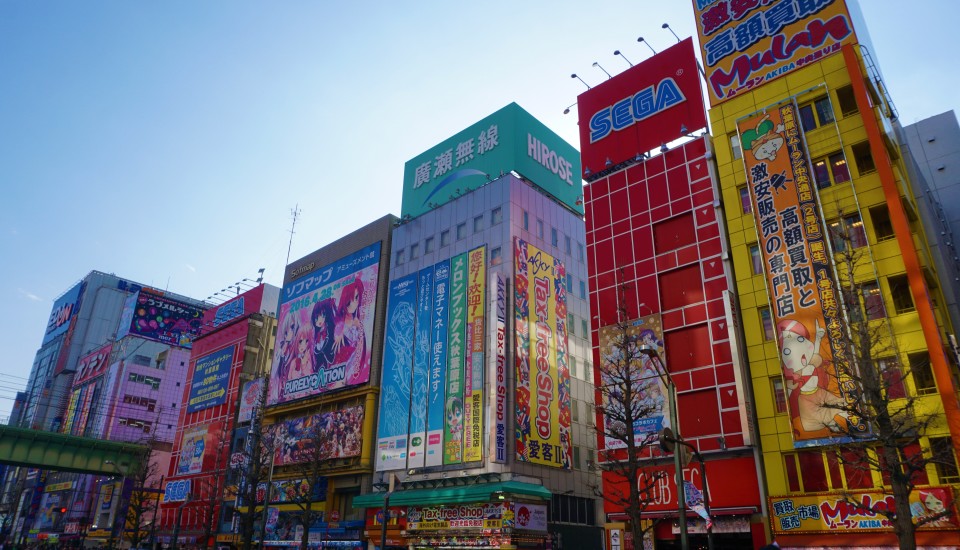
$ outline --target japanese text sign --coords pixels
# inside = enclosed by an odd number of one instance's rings
[[[196,359],[194,374],[188,399],[187,414],[225,403],[230,375],[231,368],[233,364],[235,347],[231,346],[215,352]]]
[[[80,304],[82,295],[86,284],[82,282],[77,284],[55,302],[49,318],[47,327],[42,342],[45,345],[56,337],[67,331],[74,316],[79,313]]]
[[[157,341],[169,345],[187,348],[192,347],[192,340],[200,334],[203,312],[202,308],[143,289],[137,296],[131,323],[129,327],[129,333],[140,337]]]

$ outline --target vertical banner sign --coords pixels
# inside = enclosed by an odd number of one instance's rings
[[[230,346],[199,358],[195,362],[190,392],[188,396],[187,413],[193,413],[207,408],[225,403],[230,373],[234,360],[235,346]]]
[[[66,413],[66,421],[63,427],[62,432],[68,435],[72,433],[72,428],[74,424],[74,417],[77,412],[77,406],[79,399],[81,390],[79,388],[72,390]]]
[[[572,455],[569,377],[565,356],[567,347],[565,326],[559,322],[560,312],[566,317],[565,271],[562,262],[517,237],[515,241],[515,267],[516,362],[517,368],[516,395],[516,452],[518,460],[567,469],[571,467]]]
[[[467,296],[467,325],[469,333],[468,341],[469,351],[467,357],[467,372],[465,378],[466,386],[464,392],[465,405],[464,428],[466,433],[464,449],[464,462],[474,462],[482,460],[483,435],[484,370],[485,314],[486,284],[485,247],[481,246],[469,252]]]
[[[410,374],[413,362],[414,336],[414,327],[416,319],[416,294],[417,274],[415,273],[391,282],[387,312],[387,323],[383,356],[383,367],[378,432],[377,471],[405,469],[409,429],[410,389]]]
[[[82,391],[82,396],[78,399],[80,400],[79,411],[75,424],[72,429],[74,430],[74,435],[82,436],[86,433],[86,429],[93,398],[95,393],[96,385],[92,384],[87,384]]]
[[[426,466],[438,466],[443,464],[443,445],[447,359],[447,337],[449,279],[450,265],[449,260],[434,265],[434,293],[432,297],[433,313],[431,326],[432,340],[429,380],[429,394],[427,408],[427,435]]]
[[[467,312],[466,295],[467,273],[467,254],[461,254],[451,259],[450,304],[448,334],[448,371],[445,411],[444,444],[444,464],[457,464],[463,461],[464,400],[464,359],[466,350],[466,326]]]
[[[412,392],[410,416],[410,435],[408,468],[419,468],[425,466],[425,446],[428,386],[431,354],[431,331],[430,326],[432,318],[433,296],[433,267],[424,269],[419,272],[417,302],[417,319],[414,337],[415,338],[414,361],[412,375]]]
[[[507,451],[506,436],[507,425],[506,420],[507,397],[506,338],[506,291],[505,282],[501,274],[493,273],[492,284],[495,293],[496,322],[494,339],[495,361],[494,383],[495,391],[495,405],[492,412],[494,429],[491,434],[491,462],[505,464]]]
[[[867,432],[867,427],[860,418],[836,408],[859,400],[849,373],[839,290],[833,277],[824,227],[819,215],[816,192],[810,176],[795,104],[789,103],[739,121],[738,128],[744,152],[743,157],[757,224],[768,289],[772,292],[773,318],[784,378],[786,383],[794,442],[797,448],[835,442],[837,432]]]

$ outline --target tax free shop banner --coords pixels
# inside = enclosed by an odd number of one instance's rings
[[[512,103],[422,153],[405,164],[401,216],[416,217],[500,177],[504,174],[515,171],[579,214],[585,213],[582,204],[577,204],[582,194],[580,154],[577,150],[515,103]]]

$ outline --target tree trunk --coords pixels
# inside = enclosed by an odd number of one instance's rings
[[[301,539],[301,550],[308,550],[309,546],[309,529],[312,522],[312,501],[308,499],[305,511],[302,517],[303,532]]]
[[[914,526],[909,500],[909,489],[902,484],[892,480],[892,490],[894,495],[896,512],[895,529],[898,540],[900,550],[915,550],[917,546],[915,536],[915,524]]]

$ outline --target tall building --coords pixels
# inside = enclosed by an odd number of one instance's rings
[[[196,544],[205,547],[219,543],[235,543],[232,526],[237,481],[231,470],[231,455],[243,449],[254,411],[261,406],[260,397],[265,386],[271,363],[276,325],[276,316],[279,288],[264,283],[205,311],[200,336],[193,341],[189,365],[177,386],[177,416],[169,466],[160,473],[165,476],[157,541],[170,543],[176,530],[177,544]]]
[[[437,548],[455,546],[547,548],[562,541],[564,547],[597,547],[599,543],[595,439],[592,432],[593,377],[589,351],[590,310],[587,300],[587,271],[578,152],[514,103],[509,105],[406,162],[401,219],[394,230],[385,329],[376,451],[377,492],[356,498],[354,504],[366,508],[366,533],[373,548],[385,535],[387,547]]]
[[[884,377],[888,403],[918,395],[916,415],[934,419],[905,451],[905,457],[940,454],[945,462],[928,466],[914,478],[919,489],[910,495],[911,509],[918,518],[951,504],[958,477],[955,450],[960,441],[960,417],[956,397],[956,365],[946,344],[954,333],[936,266],[919,219],[915,192],[894,127],[897,115],[881,78],[856,4],[842,1],[741,3],[723,1],[693,2],[711,107],[710,120],[723,203],[752,383],[772,532],[782,546],[797,547],[892,545],[896,540],[885,517],[849,505],[849,498],[866,504],[889,492],[888,471],[858,469],[868,459],[876,461],[878,451],[860,417],[836,410],[837,404],[859,400],[854,375],[845,365],[846,325],[867,322],[885,332],[877,341],[876,365]],[[953,545],[960,543],[955,514],[919,529],[918,544]],[[834,448],[862,428],[866,451],[849,448],[838,454]]]
[[[591,325],[595,371],[598,406],[608,414],[598,416],[598,445],[601,450],[608,544],[616,546],[620,540],[628,547],[680,548],[681,533],[679,493],[705,495],[713,521],[713,539],[719,547],[757,547],[764,543],[765,504],[758,475],[758,441],[753,419],[753,399],[740,332],[736,293],[711,139],[704,133],[670,149],[666,144],[707,127],[693,42],[688,38],[578,96],[586,214],[586,236],[591,307],[595,313]],[[679,489],[673,455],[662,452],[656,443],[665,427],[701,454],[704,461],[680,465],[683,488]],[[704,519],[697,514],[697,502],[685,504],[686,529],[691,544],[700,548],[708,544]],[[634,527],[628,499],[631,484],[639,489],[643,543],[632,539]],[[640,450],[637,478],[617,464],[631,460],[626,450],[631,439]],[[649,356],[631,352],[648,345]],[[627,407],[642,419],[621,413]],[[621,432],[617,425],[634,424]]]

